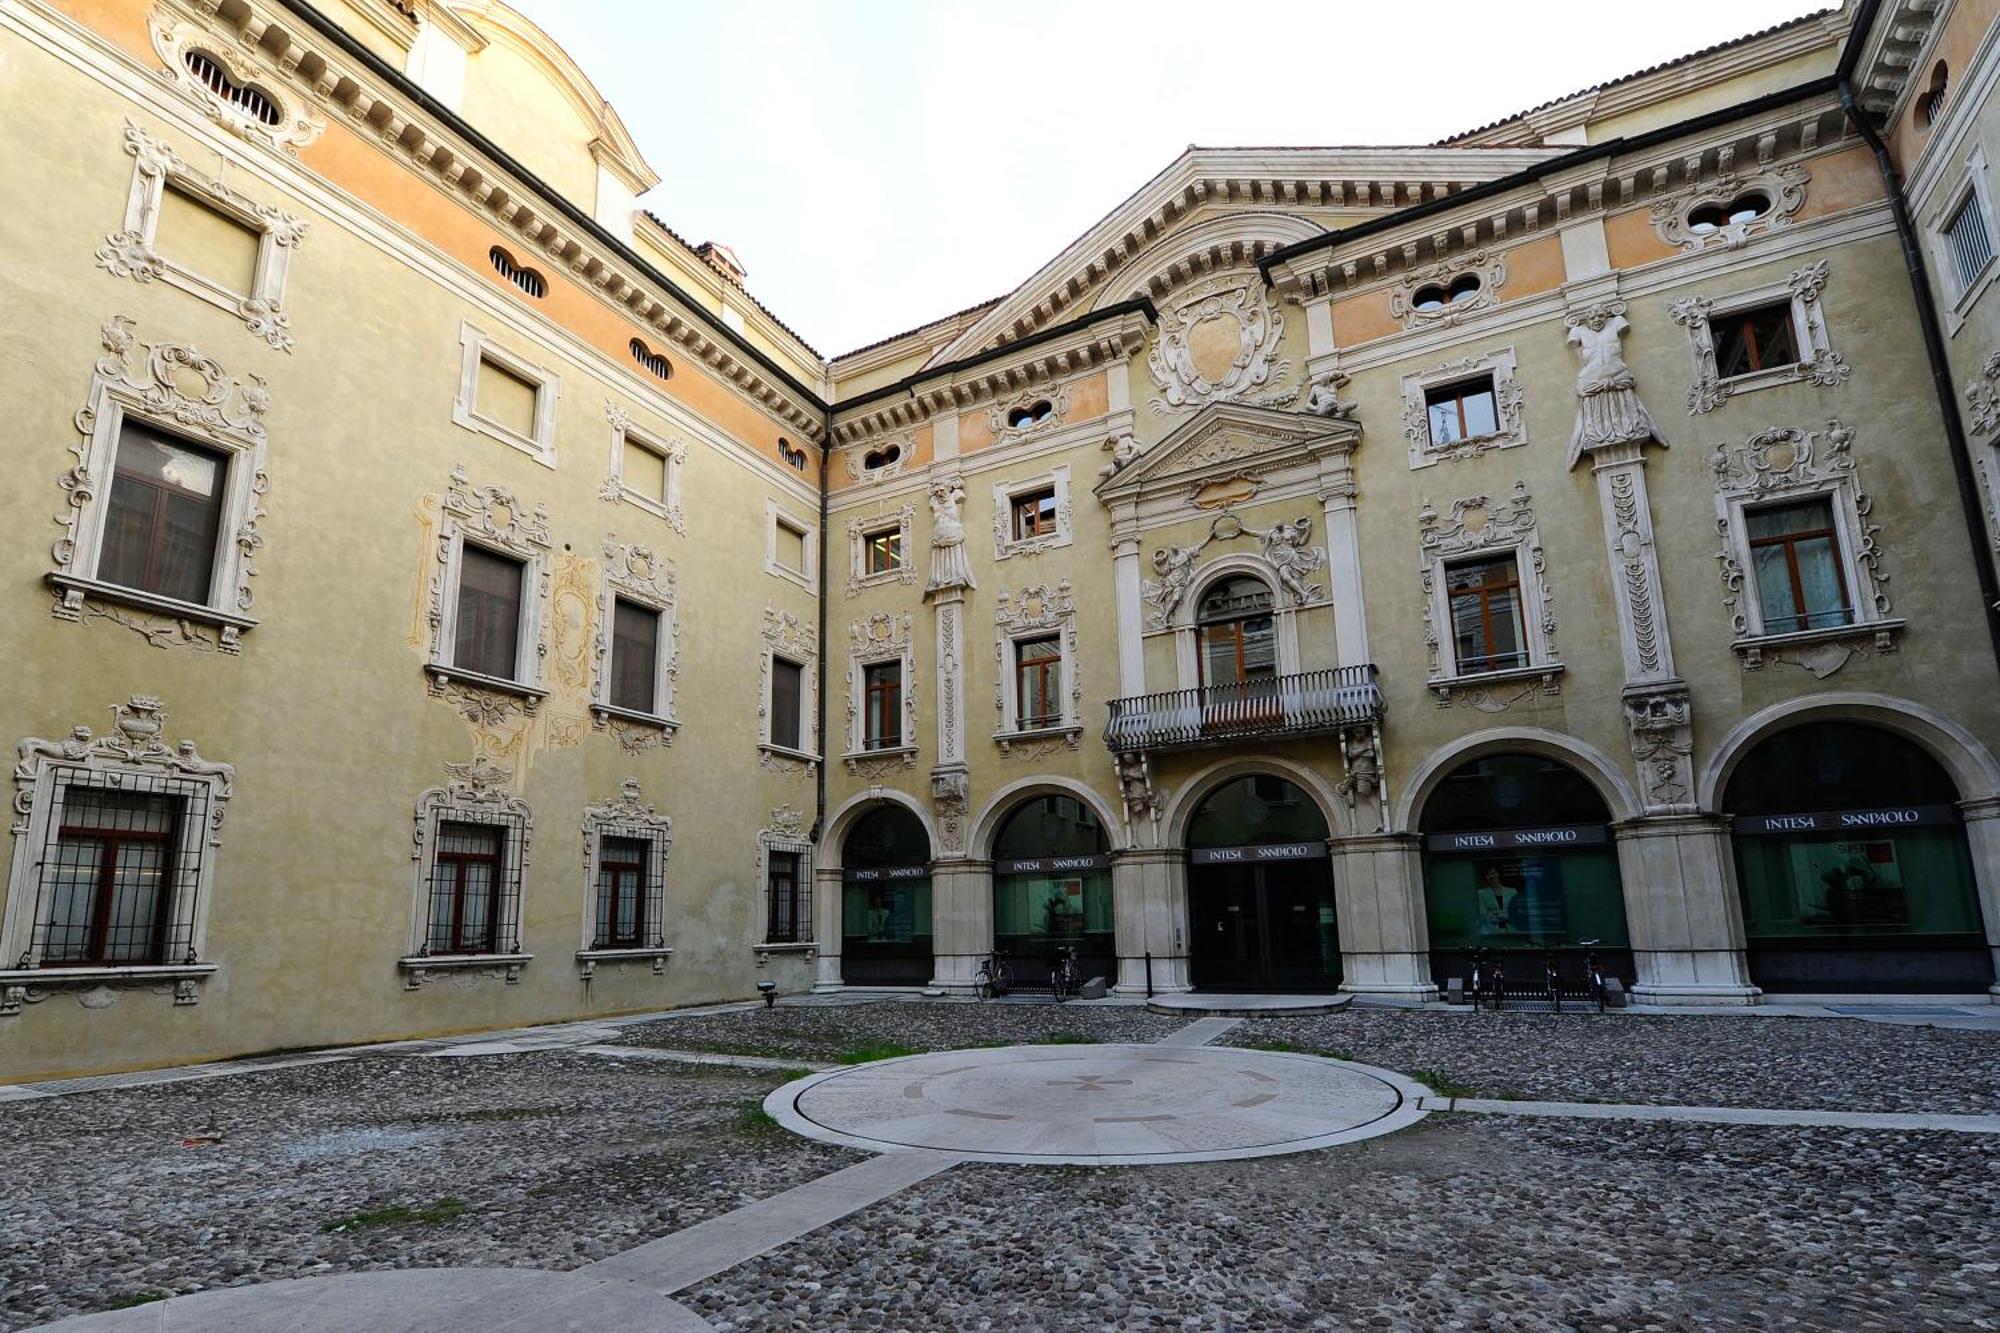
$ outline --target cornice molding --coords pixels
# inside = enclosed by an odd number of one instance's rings
[[[1917,81],[1912,76],[1926,65],[1925,55],[1943,29],[1953,6],[1952,0],[1889,0],[1880,7],[1868,33],[1853,36],[1862,44],[1851,75],[1856,97],[1864,109],[1878,116],[1883,124],[1893,124],[1904,111]]]

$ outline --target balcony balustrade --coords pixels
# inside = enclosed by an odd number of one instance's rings
[[[1105,742],[1114,754],[1231,744],[1246,741],[1333,733],[1378,722],[1383,712],[1374,664],[1364,664],[1111,700]]]

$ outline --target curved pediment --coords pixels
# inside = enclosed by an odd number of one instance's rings
[[[1204,508],[1238,504],[1250,499],[1272,474],[1295,469],[1317,470],[1322,457],[1349,454],[1361,439],[1361,426],[1350,420],[1238,403],[1216,403],[1203,408],[1143,453],[1113,470],[1095,489],[1103,501],[1146,498],[1164,492],[1184,492],[1192,503]]]

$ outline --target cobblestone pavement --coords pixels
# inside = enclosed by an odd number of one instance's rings
[[[1326,1152],[1251,1162],[1101,1170],[961,1166],[679,1296],[721,1330],[854,1330],[1230,1330],[1831,1330],[1892,1333],[2000,1327],[2000,1142],[1984,1136],[1442,1117],[1392,1137]]]
[[[1286,1044],[1399,1070],[1444,1091],[1468,1096],[1751,1107],[1992,1114],[2000,1110],[2000,1033],[1885,1025],[1850,1019],[1717,1016],[1575,1015],[1355,1008],[1327,1016],[1249,1020],[1222,1038],[1224,1045]]]
[[[0,1105],[0,1329],[14,1329],[163,1293],[337,1271],[454,1265],[572,1268],[791,1187],[863,1156],[791,1136],[764,1121],[758,1105],[783,1075],[551,1052],[458,1058],[372,1057],[333,1064]]]
[[[713,1051],[825,1061],[895,1047],[899,1053],[1056,1040],[1149,1043],[1187,1026],[1187,1017],[1154,1014],[1136,1005],[1045,1004],[894,1001],[855,1005],[785,1006],[682,1017],[629,1027],[618,1037],[620,1042],[676,1049]]]

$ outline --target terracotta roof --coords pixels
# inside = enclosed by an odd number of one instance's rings
[[[929,328],[948,323],[974,313],[982,313],[997,305],[1006,298],[1009,292],[933,319],[847,351],[831,359],[835,363],[896,341]]]
[[[825,357],[805,339],[745,288],[739,285],[735,288],[769,319],[816,358],[824,362]],[[650,209],[643,209],[642,214],[712,271],[701,246],[690,243]]]
[[[1432,147],[1453,147],[1462,139],[1481,134],[1522,119],[1553,106],[1596,92],[1611,88],[1794,28],[1819,21],[1837,12],[1838,8],[1822,8],[1783,22],[1649,66],[1624,76],[1598,83],[1517,112],[1481,126],[1437,141]]]

